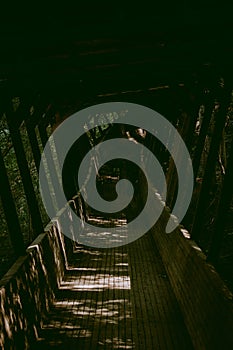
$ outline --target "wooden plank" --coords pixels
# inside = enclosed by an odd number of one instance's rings
[[[11,243],[14,249],[15,255],[18,256],[23,255],[25,252],[24,242],[16,209],[9,182],[8,178],[7,173],[1,151],[0,149],[0,168],[1,180],[0,193],[2,201],[2,205],[4,210],[9,232]]]
[[[25,122],[27,132],[31,147],[36,168],[38,173],[39,173],[40,162],[41,156],[40,150],[34,127],[32,125],[28,119]]]
[[[194,153],[193,160],[193,164],[194,180],[198,176],[198,172],[200,164],[201,157],[203,150],[207,133],[212,114],[214,105],[214,102],[213,97],[208,96],[207,98],[207,95],[203,102],[205,107],[205,110],[201,126],[199,135],[198,136],[198,140],[196,148]]]
[[[63,207],[64,203],[61,202],[60,197],[55,194],[60,193],[61,189],[60,190],[61,183],[60,185],[60,180],[58,172],[56,168],[54,159],[56,155],[54,154],[55,150],[56,149],[48,148],[48,149],[46,161],[47,164],[48,174],[50,176],[53,189],[52,190],[50,185],[49,188],[50,188],[49,193],[53,198],[54,208],[54,214],[55,216],[57,211],[58,211]],[[48,140],[49,139],[46,128],[46,125],[45,125],[41,123],[38,127],[43,147],[45,147]],[[51,192],[51,191],[53,191],[53,196]],[[61,168],[60,171],[61,173]]]

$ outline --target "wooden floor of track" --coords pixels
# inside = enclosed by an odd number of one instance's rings
[[[137,349],[142,350],[153,349],[192,349],[191,342],[175,297],[160,257],[154,243],[152,235],[148,233],[138,240],[126,246],[109,249],[98,249],[81,247],[75,252],[63,282],[59,289],[55,303],[44,325],[38,341],[32,350],[59,349],[69,350],[78,349]]]

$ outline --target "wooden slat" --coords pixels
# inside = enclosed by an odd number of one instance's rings
[[[37,138],[34,127],[33,128],[28,119],[27,121],[26,119],[25,123],[28,136],[32,150],[33,156],[35,163],[36,168],[38,173],[39,173],[39,169],[41,156],[40,149],[39,147]]]
[[[53,197],[53,201],[55,205],[54,210],[54,215],[56,215],[56,212],[62,208],[64,204],[60,200],[60,196],[57,196],[57,193],[60,193],[61,190],[60,187],[61,186],[59,176],[55,165],[54,158],[55,157],[54,150],[51,149],[51,147],[48,149],[46,161],[48,169],[48,175],[50,176],[53,188],[53,190],[54,194],[52,195],[51,191],[52,189],[49,190],[50,197]],[[38,127],[43,147],[45,147],[47,142],[49,138],[46,128],[46,123],[45,125],[41,123]]]
[[[9,182],[4,162],[2,156],[1,149],[0,152],[0,170],[1,178],[0,193],[2,201],[3,208],[5,213],[7,223],[9,230],[9,234],[12,246],[13,246],[16,256],[23,255],[25,252],[24,242],[16,209]]]
[[[213,97],[208,97],[207,102],[203,105],[205,106],[205,110],[201,126],[200,132],[198,136],[198,141],[193,158],[193,164],[194,180],[198,176],[198,172],[200,164],[202,154],[209,125],[211,118],[214,105],[214,102]]]

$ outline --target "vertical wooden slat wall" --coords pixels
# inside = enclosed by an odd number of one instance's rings
[[[34,188],[31,170],[28,163],[26,153],[27,151],[24,147],[23,139],[21,133],[21,127],[24,123],[26,127],[26,134],[29,140],[29,145],[37,172],[39,173],[41,154],[41,149],[39,144],[38,137],[35,130],[48,105],[47,101],[42,101],[35,93],[34,97],[29,90],[25,96],[25,92],[20,94],[17,90],[10,94],[7,89],[3,94],[1,104],[1,115],[5,115],[10,134],[11,139],[22,183],[27,205],[30,215],[33,234],[32,238],[43,232],[44,229],[41,214],[41,210],[37,201],[37,195]],[[25,239],[19,220],[19,216],[16,207],[12,192],[11,184],[10,184],[7,171],[5,164],[5,160],[0,151],[0,171],[1,177],[0,190],[0,194],[8,228],[9,237],[16,257],[25,253],[25,243],[27,246],[30,242]],[[15,96],[20,96],[20,103],[14,111],[12,99]],[[35,110],[31,111],[32,105]],[[53,118],[50,114],[49,119]]]
[[[220,201],[219,203],[217,216],[215,224],[213,237],[211,243],[210,249],[208,255],[208,260],[214,264],[214,265],[218,265],[219,257],[221,250],[224,237],[224,233],[226,220],[228,212],[233,196],[233,188],[232,184],[233,174],[233,143],[232,141],[231,149],[226,170]]]
[[[43,232],[43,226],[39,208],[34,190],[30,172],[27,161],[21,136],[18,128],[14,126],[14,119],[12,116],[13,110],[9,110],[6,114],[8,124],[15,153],[18,165],[22,180],[30,214],[31,215],[33,231],[35,236]],[[11,112],[11,117],[10,115]]]
[[[220,109],[216,112],[215,119],[215,123],[209,151],[205,168],[204,178],[203,179],[200,196],[198,202],[197,211],[196,209],[194,223],[192,229],[192,238],[198,241],[201,235],[203,228],[205,217],[205,211],[209,201],[209,196],[216,168],[216,165],[218,157],[220,144],[222,140],[222,135],[225,124],[227,113],[227,101],[223,95],[228,93],[224,88],[220,88],[219,93]]]

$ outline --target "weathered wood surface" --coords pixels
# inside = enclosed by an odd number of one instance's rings
[[[58,291],[57,297],[51,312],[43,327],[39,340],[34,349],[152,349],[192,349],[192,345],[177,302],[167,275],[151,235],[147,235],[128,246],[111,249],[82,248],[74,254],[74,259]]]

